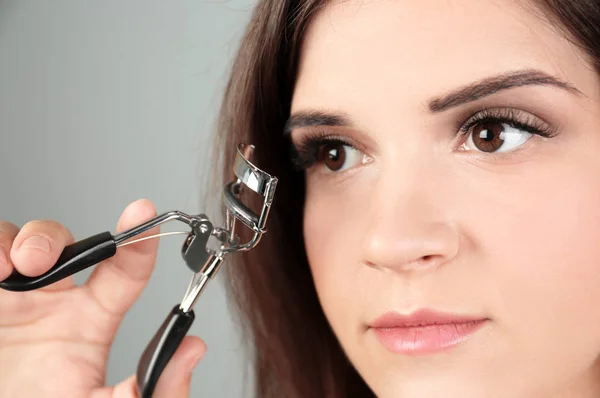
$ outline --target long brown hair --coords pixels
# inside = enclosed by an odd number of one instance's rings
[[[302,35],[312,16],[325,6],[326,0],[261,0],[256,7],[234,62],[218,122],[216,154],[219,158],[221,174],[219,184],[223,185],[233,178],[232,165],[238,143],[250,143],[256,146],[254,160],[259,167],[277,177],[279,181],[265,235],[256,249],[238,255],[224,269],[233,303],[253,352],[256,396],[261,398],[308,397],[370,397],[374,395],[348,360],[329,325],[320,305],[305,254],[302,227],[304,195],[304,176],[294,171],[289,160],[289,144],[282,133],[289,114]],[[564,33],[591,56],[597,68],[600,63],[600,0],[539,0],[533,3],[550,22],[560,26]]]

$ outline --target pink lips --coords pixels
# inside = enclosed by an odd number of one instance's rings
[[[478,330],[487,322],[487,318],[468,317],[442,313],[429,310],[422,310],[406,316],[395,313],[388,313],[379,318],[369,326],[378,339],[385,348],[394,353],[413,355],[431,353],[452,347],[462,342]]]

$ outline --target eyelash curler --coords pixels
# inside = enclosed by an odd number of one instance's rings
[[[226,208],[226,228],[215,227],[205,214],[191,216],[179,211],[170,211],[114,236],[109,232],[104,232],[79,241],[65,247],[55,265],[48,272],[36,277],[26,277],[15,271],[10,277],[0,283],[0,288],[12,291],[28,291],[38,289],[56,282],[83,270],[115,255],[118,247],[170,233],[159,234],[137,240],[129,241],[134,237],[161,224],[174,220],[183,222],[191,228],[182,246],[181,254],[188,268],[193,271],[193,275],[180,304],[173,307],[141,355],[136,372],[138,396],[142,398],[151,397],[160,376],[167,364],[194,322],[195,316],[193,308],[201,292],[219,270],[227,253],[248,251],[256,246],[266,231],[265,226],[270,210],[278,180],[255,166],[249,160],[255,148],[254,146],[241,144],[238,148],[233,170],[237,179],[226,185],[223,194],[223,202]],[[262,208],[259,215],[241,202],[240,197],[244,186],[263,197]],[[242,244],[235,233],[236,219],[254,232],[253,237],[247,242]],[[218,244],[217,248],[210,248],[211,238],[215,238]]]

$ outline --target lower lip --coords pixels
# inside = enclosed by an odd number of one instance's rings
[[[473,322],[431,325],[412,327],[374,328],[372,329],[380,343],[388,350],[394,353],[409,355],[419,355],[438,352],[450,348],[459,344],[464,341],[482,327],[486,322],[486,320],[471,321]]]

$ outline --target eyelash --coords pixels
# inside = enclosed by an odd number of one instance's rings
[[[493,109],[484,109],[478,112],[466,120],[455,125],[455,130],[464,135],[468,134],[472,128],[478,124],[495,123],[502,123],[507,124],[514,128],[522,130],[547,138],[553,138],[558,130],[554,127],[542,121],[538,118],[528,113],[512,108],[495,108]]]
[[[293,143],[291,147],[291,158],[293,167],[298,171],[310,168],[317,162],[320,149],[325,146],[334,144],[347,146],[356,149],[356,147],[345,138],[322,131],[317,131],[313,133],[305,134],[298,143]]]
[[[500,123],[507,124],[514,128],[526,131],[535,135],[547,138],[551,138],[556,135],[557,129],[534,116],[516,109],[508,108],[497,108],[493,109],[484,109],[476,113],[465,120],[457,123],[454,127],[458,134],[465,136],[469,134],[472,128],[479,124],[496,123]],[[293,167],[299,171],[307,169],[313,166],[318,160],[318,156],[320,149],[326,145],[331,145],[333,144],[347,146],[353,149],[361,150],[344,137],[317,130],[316,132],[303,135],[299,142],[291,144],[291,158]]]

